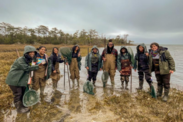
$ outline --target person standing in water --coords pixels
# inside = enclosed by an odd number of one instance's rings
[[[61,54],[58,53],[58,50],[60,50],[56,47],[54,47],[52,51],[52,53],[50,57],[48,58],[51,60],[52,66],[52,72],[50,78],[52,79],[53,87],[54,92],[55,91],[57,87],[57,84],[60,78],[59,62],[60,63],[64,62],[65,61],[61,59]]]
[[[126,47],[122,46],[120,49],[120,54],[118,56],[117,65],[119,73],[120,71],[121,81],[122,89],[124,89],[124,82],[126,82],[125,89],[128,90],[129,76],[130,78],[132,65],[131,58],[131,56],[128,51]]]
[[[152,43],[150,46],[149,55],[150,53],[149,57],[150,73],[153,71],[155,72],[155,75],[158,83],[157,86],[158,88],[157,93],[157,97],[161,97],[162,96],[163,88],[164,86],[164,95],[162,99],[162,100],[166,102],[168,100],[168,96],[170,87],[170,77],[175,71],[175,64],[174,60],[171,55],[167,48],[159,46],[159,44],[157,43]]]
[[[112,86],[114,86],[114,80],[115,74],[117,67],[117,62],[118,52],[114,47],[114,43],[113,45],[112,39],[110,39],[107,45],[107,48],[104,49],[102,54],[103,66],[103,70],[108,72],[110,77]]]
[[[37,52],[36,51],[35,47],[31,46],[25,46],[24,51],[24,55],[16,60],[11,67],[11,68],[6,79],[6,82],[9,86],[13,93],[14,97],[14,103],[18,113],[25,113],[29,111],[29,108],[25,107],[22,102],[23,96],[27,86],[29,77],[30,76],[30,72],[33,71],[38,70],[39,66],[37,65],[33,65],[33,58]],[[40,63],[39,65],[41,65]]]
[[[70,60],[68,60],[68,62],[70,66],[69,67],[71,76],[70,77],[72,81],[74,87],[75,83],[75,78],[77,80],[78,88],[79,86],[79,80],[80,78],[79,71],[81,68],[81,60],[82,58],[80,53],[80,49],[79,45],[75,45],[72,49],[71,53],[72,59]]]
[[[145,78],[151,89],[152,82],[151,77],[151,75],[149,71],[149,55],[147,51],[147,49],[144,43],[143,44],[139,44],[137,47],[137,52],[135,56],[134,69],[135,71],[138,70],[139,80],[139,88],[138,86],[137,90],[141,90],[143,89],[144,77],[145,74]]]
[[[48,68],[48,57],[45,53],[46,51],[46,47],[42,46],[41,46],[38,48],[36,49],[40,52],[35,55],[36,64],[42,63],[43,64],[39,65],[39,69],[36,71],[34,71],[33,84],[33,89],[37,91],[40,87],[40,93],[41,99],[44,95],[44,90],[46,83],[46,79]]]
[[[88,79],[90,82],[92,78],[93,82],[94,87],[95,86],[96,78],[99,70],[100,72],[102,69],[102,65],[101,54],[100,56],[98,48],[97,46],[93,46],[90,53],[86,56],[85,61],[85,67],[88,71]]]

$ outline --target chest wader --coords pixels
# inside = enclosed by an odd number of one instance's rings
[[[78,87],[79,85],[79,80],[80,78],[78,65],[77,58],[72,58],[72,59],[69,69],[70,67],[70,72],[71,76],[70,77],[72,81],[74,87],[75,83],[74,80],[77,79]]]
[[[35,71],[34,72],[33,89],[37,91],[40,87],[40,95],[42,99],[44,91],[44,90],[46,83],[45,74],[46,70],[46,66],[39,66],[39,69]]]
[[[128,87],[129,78],[131,74],[131,69],[130,60],[128,59],[124,60],[121,60],[121,67],[122,71],[121,76],[122,87],[124,90],[124,80],[126,83],[125,89],[128,90],[127,86]]]
[[[114,87],[114,80],[116,69],[116,59],[115,55],[111,54],[107,54],[105,55],[106,61],[104,63],[103,67],[104,71],[108,72],[111,80],[111,83]]]
[[[56,90],[58,81],[60,80],[60,75],[59,66],[59,62],[56,62],[55,67],[56,73],[54,73],[52,72],[50,77],[52,80],[53,86],[53,90]]]
[[[153,66],[155,73],[156,78],[158,83],[157,85],[158,85],[157,97],[161,97],[162,95],[163,89],[163,85],[164,87],[164,95],[162,99],[162,100],[166,102],[168,99],[169,90],[170,86],[170,74],[161,75],[160,72],[159,63],[159,59],[153,59]]]

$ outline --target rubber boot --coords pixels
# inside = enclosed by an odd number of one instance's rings
[[[128,87],[128,82],[126,81],[125,89],[128,90],[129,90]]]
[[[121,81],[122,89],[124,89],[124,81]]]
[[[114,82],[115,81],[111,80],[111,84],[114,88]]]
[[[40,96],[44,96],[44,88],[46,87],[40,87]]]
[[[72,79],[72,87],[76,86],[75,85],[75,80]]]
[[[167,102],[168,99],[169,89],[164,89],[164,95],[162,99],[164,102]]]
[[[97,81],[93,81],[93,85],[95,88],[95,82]]]
[[[158,88],[157,93],[157,97],[161,97],[162,95],[163,87],[162,86],[158,86],[157,90]]]
[[[103,82],[103,88],[107,87],[106,86],[106,82]]]
[[[142,90],[143,88],[143,82],[145,81],[139,81],[139,87],[135,89],[139,90]]]
[[[21,101],[19,101],[15,103],[15,106],[17,110],[17,113],[25,113],[29,112],[30,109],[28,108],[23,107],[23,105]]]
[[[77,79],[77,85],[79,88],[79,79]]]

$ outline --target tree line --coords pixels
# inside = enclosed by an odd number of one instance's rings
[[[0,24],[0,44],[17,44],[15,43],[22,44],[34,44],[38,43],[43,44],[74,44],[87,45],[89,44],[94,45],[98,45],[102,46],[104,43],[106,39],[105,35],[99,35],[97,31],[93,29],[91,29],[88,31],[87,31],[84,29],[80,31],[78,29],[75,33],[71,34],[63,32],[61,29],[58,29],[55,27],[50,30],[47,26],[43,25],[41,25],[36,28],[21,27],[16,27],[8,23],[3,22],[1,23]],[[121,35],[117,35],[113,40],[115,44],[128,44],[132,42],[131,40],[127,41],[128,40],[119,36]]]

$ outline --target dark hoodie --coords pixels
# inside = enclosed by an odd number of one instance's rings
[[[80,51],[80,49],[79,45],[75,45],[72,49],[72,58],[78,58],[78,54]],[[75,54],[75,51],[76,47],[78,47],[79,48]]]
[[[139,44],[137,47],[137,52],[135,56],[134,70],[135,69],[139,68],[137,69],[139,70],[145,70],[149,69],[148,60],[148,56],[146,56],[147,50],[147,49],[144,43],[143,44]],[[142,46],[144,48],[143,52],[140,52],[139,50],[139,46]]]

